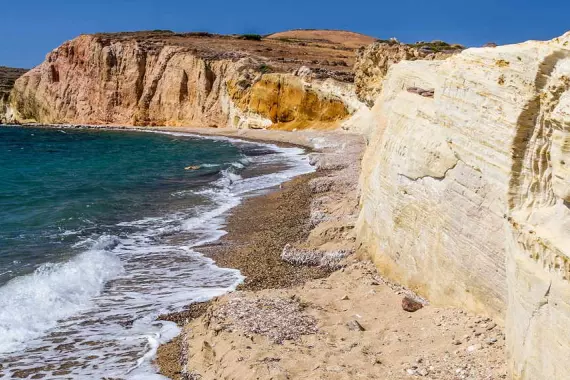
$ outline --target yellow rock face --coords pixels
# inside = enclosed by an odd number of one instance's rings
[[[349,116],[349,112],[344,102],[339,98],[331,94],[327,94],[312,88],[303,82],[300,78],[286,74],[265,74],[249,88],[243,91],[237,90],[235,84],[230,85],[230,95],[236,104],[243,112],[256,114],[272,121],[272,128],[285,129],[299,129],[317,126],[321,128],[328,126],[337,127],[339,122]]]

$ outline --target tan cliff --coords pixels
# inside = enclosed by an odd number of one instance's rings
[[[0,123],[7,121],[11,117],[8,117],[9,101],[9,96],[12,89],[16,80],[21,76],[28,71],[25,69],[13,68],[2,66],[0,66]]]
[[[567,379],[570,368],[567,358],[570,352],[570,33],[548,42],[532,41],[516,45],[466,50],[445,60],[404,62],[391,66],[382,85],[382,92],[372,111],[372,136],[363,161],[361,211],[357,228],[361,253],[373,259],[380,271],[427,296],[433,303],[458,306],[504,319],[508,351],[508,361],[512,379]]]
[[[354,60],[353,45],[368,43],[371,38],[353,33],[348,46],[337,40],[346,32],[318,31],[319,39],[311,39],[311,33],[307,32],[299,36],[283,33],[265,38],[258,36],[224,36],[201,33],[178,34],[166,31],[84,35],[62,45],[48,54],[45,61],[17,81],[10,97],[10,104],[16,121],[34,121],[44,123],[119,124],[130,125],[175,125],[247,128],[267,128],[272,126],[289,129],[304,128],[310,124],[333,128],[355,111],[352,67]]]
[[[404,44],[393,39],[391,40],[377,41],[358,50],[355,66],[355,89],[359,99],[371,108],[382,89],[382,83],[390,67],[398,62],[406,60],[438,60],[445,59],[454,54],[458,53],[465,48],[461,45],[455,44],[451,45],[443,41],[423,42],[418,42],[414,44]]]

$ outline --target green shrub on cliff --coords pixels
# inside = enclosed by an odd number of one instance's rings
[[[261,64],[258,68],[259,71],[264,74],[273,72],[275,70],[270,66],[265,64]]]

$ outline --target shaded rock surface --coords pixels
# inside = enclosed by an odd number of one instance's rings
[[[9,96],[14,84],[17,79],[28,71],[27,69],[13,68],[8,67],[0,66],[0,123],[6,122],[11,116],[7,114],[9,102]]]

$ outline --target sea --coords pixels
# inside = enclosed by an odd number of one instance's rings
[[[265,192],[298,175],[314,171],[303,149],[222,137],[210,137],[174,132],[5,127],[0,127],[0,378],[89,379],[163,379],[152,364],[158,346],[176,336],[180,332],[175,323],[157,320],[158,315],[181,310],[188,304],[204,301],[235,289],[244,278],[237,270],[218,267],[213,261],[197,252],[197,247],[213,243],[224,235],[226,217],[244,198]]]

